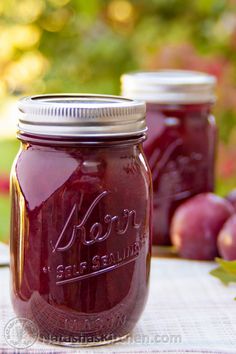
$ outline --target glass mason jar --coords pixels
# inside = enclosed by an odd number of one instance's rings
[[[11,248],[12,300],[15,312],[19,316],[31,320],[39,331],[39,338],[66,345],[96,345],[118,340],[126,336],[135,326],[143,310],[147,298],[149,277],[152,198],[151,175],[143,153],[142,143],[145,138],[146,125],[145,120],[145,103],[112,96],[78,95],[50,95],[23,98],[19,104],[20,113],[18,137],[21,142],[21,147],[12,168],[11,181]]]
[[[170,225],[172,217],[177,207],[187,199],[197,194],[205,192],[212,192],[214,188],[214,170],[216,139],[216,128],[214,116],[210,113],[215,99],[214,90],[216,81],[214,77],[203,73],[188,71],[168,70],[166,71],[131,73],[122,76],[122,93],[127,97],[146,100],[147,106],[147,115],[148,137],[144,145],[144,151],[147,157],[152,172],[154,208],[153,215],[153,244],[164,245],[170,245]]]

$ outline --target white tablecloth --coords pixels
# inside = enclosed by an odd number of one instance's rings
[[[210,262],[201,262],[172,259],[152,259],[151,289],[148,303],[142,317],[131,336],[125,341],[105,346],[93,348],[71,349],[37,342],[29,349],[22,352],[27,353],[115,353],[183,353],[187,352],[196,353],[236,353],[236,302],[234,298],[236,294],[236,284],[226,288],[216,279],[209,275],[209,271],[216,265]],[[1,352],[13,352],[12,348],[6,344],[4,336],[4,328],[10,319],[15,317],[9,300],[9,271],[8,267],[1,267],[0,272],[0,346]]]

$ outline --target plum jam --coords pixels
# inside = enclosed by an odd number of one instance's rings
[[[123,94],[137,99],[143,98],[147,104],[147,115],[148,137],[144,144],[144,151],[147,157],[152,172],[153,184],[153,201],[154,205],[153,216],[153,244],[164,245],[170,245],[170,223],[176,208],[187,199],[197,194],[214,191],[214,171],[216,136],[216,130],[215,119],[211,113],[214,97],[215,78],[203,73],[171,70],[173,71],[162,71],[151,73],[141,73],[127,74],[122,77]]]
[[[21,141],[21,148],[12,168],[11,181],[12,214],[11,225],[11,251],[12,301],[16,315],[33,321],[38,330],[40,339],[70,346],[95,345],[116,341],[128,335],[138,321],[147,300],[150,262],[152,198],[151,175],[143,153],[142,143],[145,138],[145,103],[111,96],[74,95],[52,96],[33,96],[21,100],[19,106],[22,115],[19,119],[18,137]]]

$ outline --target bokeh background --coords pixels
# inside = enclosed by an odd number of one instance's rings
[[[205,71],[216,76],[218,80],[217,101],[215,108],[220,140],[218,151],[217,171],[217,192],[223,195],[236,186],[236,27],[236,0],[136,0],[0,0],[0,240],[7,241],[9,237],[9,173],[11,164],[20,144],[15,140],[16,102],[20,96],[29,94],[55,92],[84,92],[120,94],[120,75],[125,72],[135,70],[152,70],[164,68],[178,68]]]

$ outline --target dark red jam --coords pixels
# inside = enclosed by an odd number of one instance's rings
[[[93,343],[103,343],[116,340],[125,336],[132,331],[142,312],[147,299],[150,263],[151,227],[151,177],[142,149],[142,137],[134,137],[119,139],[71,139],[41,138],[36,135],[20,134],[21,148],[12,169],[11,184],[12,206],[11,240],[12,301],[16,315],[32,320],[39,330],[39,338],[67,345]]]
[[[148,138],[144,144],[144,150],[149,162],[150,167],[152,172],[154,201],[153,220],[153,244],[166,245],[170,244],[170,237],[169,232],[171,219],[177,207],[183,202],[189,198],[199,193],[213,191],[214,187],[214,168],[216,137],[216,129],[214,117],[211,114],[211,104],[155,104],[147,103],[147,112]]]

